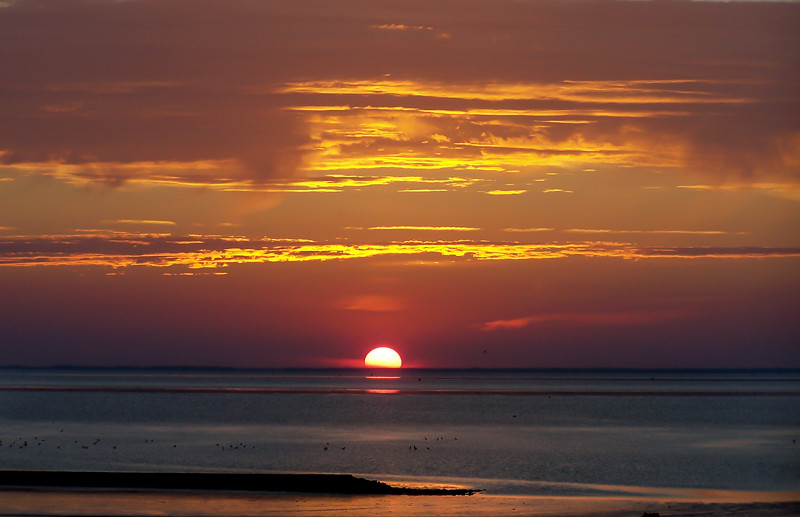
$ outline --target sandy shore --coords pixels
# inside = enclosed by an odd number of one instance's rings
[[[75,515],[120,517],[162,515],[212,517],[250,517],[289,515],[303,517],[320,516],[456,516],[473,517],[489,515],[498,517],[515,516],[544,517],[569,516],[596,517],[641,517],[645,512],[665,516],[731,516],[776,517],[800,515],[800,494],[709,491],[690,491],[677,498],[675,494],[658,496],[634,494],[614,497],[550,496],[514,496],[477,493],[466,487],[401,487],[344,474],[128,473],[49,471],[0,471],[0,516],[70,516]]]
[[[663,501],[648,499],[506,496],[478,494],[471,497],[424,497],[403,495],[359,496],[272,493],[238,494],[231,493],[90,491],[37,489],[33,490],[0,490],[0,516],[67,516],[82,515],[92,517],[107,516],[111,517],[160,515],[210,517],[337,516],[363,517],[374,516],[421,517],[425,516],[466,517],[490,516],[501,517],[561,517],[641,517],[644,512],[657,513],[661,516],[704,517],[726,516],[783,517],[800,515],[800,502],[741,502]]]

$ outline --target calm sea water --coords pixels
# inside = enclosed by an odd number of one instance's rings
[[[759,491],[793,491],[800,486],[800,371],[681,371],[401,370],[396,375],[362,370],[309,370],[273,371],[0,369],[0,468],[143,471],[239,471],[351,473],[392,482],[444,482],[473,486],[495,494],[596,495],[659,487]]]

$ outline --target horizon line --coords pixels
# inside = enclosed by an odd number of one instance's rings
[[[767,371],[800,371],[800,366],[768,367],[635,367],[613,366],[543,367],[539,366],[525,367],[405,367],[393,368],[293,366],[285,367],[244,367],[213,365],[81,365],[72,364],[39,365],[4,364],[0,366],[0,370],[147,370],[166,371],[170,370],[185,371],[240,371],[244,372],[261,371],[366,371],[391,372],[435,370],[464,371],[638,371],[710,371],[744,372]]]

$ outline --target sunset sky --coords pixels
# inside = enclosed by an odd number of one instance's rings
[[[355,366],[375,346],[393,346],[409,367],[800,367],[800,2],[541,0],[2,0],[0,4],[0,365],[173,365],[255,367]]]

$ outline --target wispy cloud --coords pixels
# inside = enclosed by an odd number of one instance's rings
[[[160,220],[151,220],[143,219],[145,220],[133,219],[119,219],[115,220],[107,220],[102,222],[107,223],[112,223],[128,225],[156,225],[169,226],[176,225],[176,223],[172,221]]]
[[[449,189],[442,189],[420,188],[409,188],[405,189],[402,189],[397,192],[404,193],[426,193],[447,192]]]
[[[359,189],[395,185],[409,185],[402,190],[408,191],[444,191],[461,189],[484,181],[478,178],[471,178],[451,176],[438,178],[434,177],[412,176],[402,175],[398,176],[390,175],[349,175],[332,173],[310,179],[286,182],[272,181],[259,186],[251,185],[246,186],[242,190],[265,192],[319,193],[324,192],[340,192],[350,189]],[[433,189],[421,187],[426,185],[437,185],[444,188]],[[226,186],[225,190],[231,191],[237,188]],[[414,188],[418,184],[420,187]]]
[[[782,197],[796,200],[800,200],[800,181],[796,179],[779,182],[730,182],[719,184],[705,184],[677,185],[675,188],[695,191],[716,192],[736,192],[759,191]]]
[[[502,231],[509,232],[527,233],[538,232],[546,232],[553,231],[556,229],[549,227],[532,227],[528,228],[506,228]]]
[[[495,190],[491,190],[486,192],[486,194],[491,195],[503,196],[504,195],[517,195],[522,194],[528,191],[524,189],[516,190],[505,190],[497,189]]]
[[[429,26],[415,25],[397,24],[391,23],[389,24],[371,25],[370,28],[379,30],[398,31],[426,31],[433,30],[433,27]]]
[[[481,230],[477,227],[447,226],[400,226],[375,226],[366,228],[370,230],[401,230],[424,231],[453,231],[462,232],[464,231],[469,232]]]
[[[662,230],[658,229],[648,230],[612,229],[569,228],[562,231],[570,233],[601,234],[642,234],[665,235],[747,235],[749,232],[736,232],[717,230]]]
[[[511,330],[524,328],[533,325],[548,323],[561,322],[573,325],[590,325],[613,326],[651,324],[655,322],[686,318],[689,314],[686,310],[646,311],[599,312],[561,313],[553,313],[536,315],[517,318],[488,321],[479,325],[480,329],[484,331]]]
[[[380,95],[490,101],[529,100],[564,101],[605,104],[676,104],[699,103],[708,104],[753,102],[749,99],[725,97],[697,87],[716,82],[709,80],[694,80],[619,81],[580,81],[566,80],[560,83],[505,83],[491,82],[480,84],[469,84],[390,80],[376,81],[313,81],[289,83],[280,89],[280,93],[297,93],[355,95]]]
[[[283,262],[331,261],[393,257],[416,263],[449,261],[475,261],[564,259],[577,256],[628,259],[762,259],[800,256],[800,248],[782,247],[650,247],[610,242],[592,242],[529,244],[464,240],[446,241],[407,240],[387,244],[327,242],[302,239],[251,238],[194,235],[178,236],[161,234],[107,233],[92,232],[69,235],[47,236],[7,236],[0,239],[0,267],[79,266],[101,266],[114,268],[145,266],[197,269],[218,268],[232,265]]]

